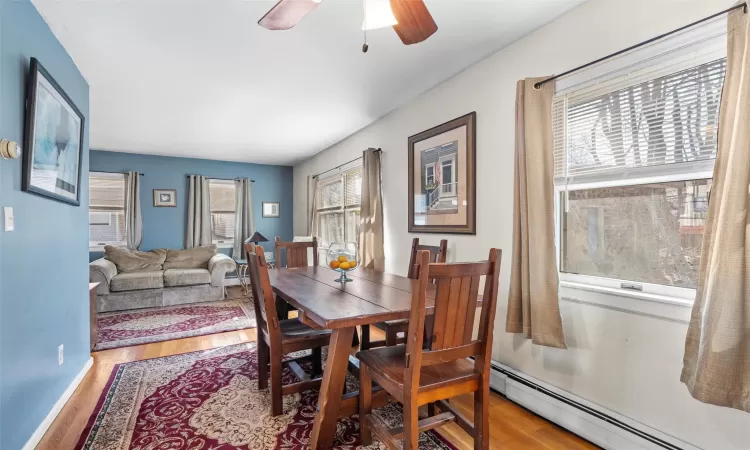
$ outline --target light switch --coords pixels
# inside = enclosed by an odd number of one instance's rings
[[[14,229],[14,217],[13,208],[11,207],[4,207],[4,217],[5,231],[13,231]]]

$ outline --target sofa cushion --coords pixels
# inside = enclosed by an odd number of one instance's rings
[[[114,263],[119,273],[129,273],[138,272],[157,271],[161,270],[167,256],[167,249],[155,249],[147,252],[141,251],[135,251],[124,248],[112,246],[104,246],[105,253],[104,258]]]
[[[136,290],[163,288],[164,284],[163,280],[164,272],[160,270],[158,271],[150,271],[127,273],[121,273],[113,277],[110,282],[110,291],[117,292]]]
[[[211,245],[182,250],[167,250],[166,260],[163,265],[164,269],[208,269],[208,262],[217,252],[215,245]]]
[[[211,280],[210,272],[206,269],[168,269],[164,271],[164,286],[171,287],[210,284]]]

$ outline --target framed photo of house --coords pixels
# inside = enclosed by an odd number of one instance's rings
[[[172,189],[153,189],[153,207],[176,207],[176,190]]]
[[[81,166],[85,119],[82,113],[54,79],[35,58],[31,58],[27,92],[26,114],[22,182],[22,187],[24,191],[74,205],[80,206]]]
[[[280,202],[262,202],[262,218],[280,218]]]
[[[465,115],[410,137],[408,141],[408,231],[418,233],[476,234],[476,112]]]

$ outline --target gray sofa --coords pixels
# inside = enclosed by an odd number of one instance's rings
[[[202,247],[186,250],[176,250],[156,249],[149,252],[131,251],[125,249],[107,246],[104,257],[89,263],[90,282],[97,282],[97,312],[105,312],[220,300],[224,297],[224,280],[227,273],[236,270],[236,263],[228,256],[217,252],[215,247]]]

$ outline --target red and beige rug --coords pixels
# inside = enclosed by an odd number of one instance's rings
[[[116,365],[75,450],[192,450],[307,449],[317,404],[318,390],[312,390],[284,397],[284,414],[275,418],[270,415],[270,392],[257,389],[257,356],[254,343],[229,346],[212,350]],[[357,416],[339,421],[334,448],[339,449],[366,448],[360,447]],[[456,449],[434,431],[420,434],[420,449],[451,450]],[[390,405],[375,412],[392,427],[403,422],[398,406]],[[284,376],[284,383],[292,381],[293,375],[288,371]],[[356,387],[356,381],[350,377],[348,388]],[[370,449],[382,448],[375,441]]]
[[[257,327],[252,303],[246,299],[236,299],[213,302],[99,314],[98,319],[98,342],[94,348],[95,351],[210,334]]]

